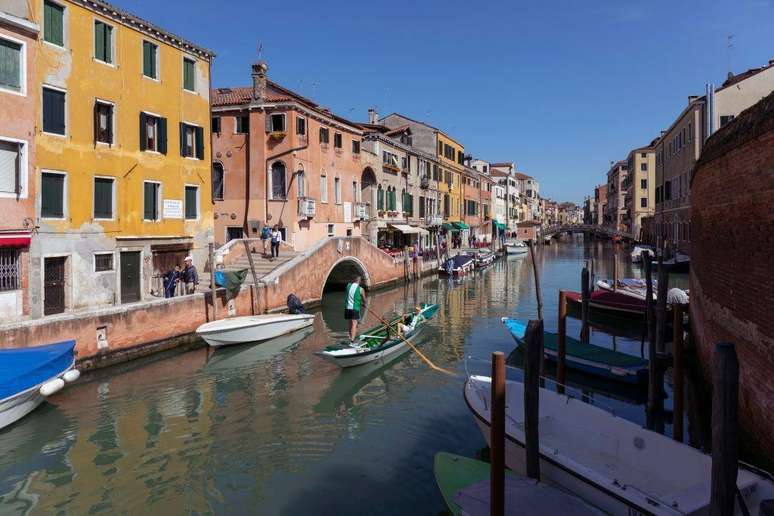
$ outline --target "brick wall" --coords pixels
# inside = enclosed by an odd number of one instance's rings
[[[691,312],[696,343],[706,376],[710,377],[714,345],[722,341],[735,342],[740,365],[740,418],[753,447],[765,454],[769,461],[774,461],[774,385],[770,378],[774,368],[774,231],[774,93],[748,110],[708,140],[704,153],[695,170],[692,183]]]

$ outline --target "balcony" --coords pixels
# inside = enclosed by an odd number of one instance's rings
[[[397,166],[390,163],[383,163],[383,170],[391,173],[396,174],[400,172],[400,168]]]
[[[300,198],[298,201],[298,217],[304,219],[309,219],[313,218],[316,214],[316,203],[315,199],[304,198]]]

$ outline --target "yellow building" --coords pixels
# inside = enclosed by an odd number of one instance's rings
[[[182,262],[189,253],[200,271],[204,269],[208,242],[212,241],[211,169],[209,95],[212,52],[188,42],[133,15],[98,0],[32,0],[34,18],[41,28],[37,52],[38,121],[36,131],[36,217],[39,230],[31,246],[30,284],[32,317],[141,300],[162,294],[160,275]]]
[[[462,222],[463,218],[463,213],[462,209],[464,196],[463,191],[462,174],[464,158],[464,147],[450,137],[439,131],[437,133],[437,155],[442,166],[445,186],[442,192],[449,197],[448,208],[444,213],[446,222]]]

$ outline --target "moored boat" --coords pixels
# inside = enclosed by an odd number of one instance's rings
[[[712,463],[709,456],[696,449],[665,436],[648,430],[599,408],[572,397],[541,388],[539,396],[541,478],[547,483],[559,486],[609,514],[618,515],[640,514],[669,515],[706,514],[709,507]],[[506,434],[505,465],[518,474],[525,473],[523,383],[506,380]],[[737,500],[743,500],[749,515],[760,516],[760,501],[774,498],[774,483],[749,469],[739,467],[737,479],[738,492],[735,514],[745,514]],[[464,399],[486,440],[490,441],[490,410],[491,378],[483,376],[471,376],[464,386]]]
[[[680,273],[685,273],[689,272],[690,266],[690,256],[681,253],[677,253],[671,258],[663,261],[662,264],[669,272]]]
[[[529,252],[529,248],[523,241],[517,240],[511,240],[505,242],[506,253],[510,255],[520,255],[525,254]]]
[[[424,327],[427,321],[434,316],[440,305],[432,304],[422,304],[416,312],[408,313],[389,321],[389,325],[382,324],[369,329],[359,335],[353,343],[344,343],[329,346],[324,350],[315,354],[341,367],[351,367],[360,365],[392,355],[404,352],[409,348],[405,341],[418,335]]]
[[[617,381],[635,384],[647,380],[647,374],[648,360],[592,344],[584,344],[576,339],[565,336],[565,362],[567,367],[590,374]],[[503,318],[503,323],[519,346],[523,346],[527,323],[513,319]],[[547,360],[556,362],[558,358],[558,335],[550,332],[544,332],[544,355]]]
[[[614,291],[612,290],[598,289],[591,293],[589,299],[589,307],[592,309],[621,315],[632,316],[641,316],[645,313],[646,307],[644,296],[641,300],[634,296],[626,294],[618,290]],[[583,299],[580,292],[566,291],[566,298],[569,304],[580,305]]]
[[[460,276],[472,271],[475,266],[475,262],[472,257],[463,254],[459,254],[446,260],[439,269],[439,273],[454,276]]]
[[[483,268],[488,266],[492,264],[497,256],[489,250],[485,249],[480,249],[474,256],[475,268]]]
[[[259,342],[273,339],[312,325],[314,320],[314,315],[306,314],[264,314],[260,315],[236,317],[205,323],[197,328],[196,333],[212,347],[216,347],[255,342]]]
[[[642,263],[644,255],[648,254],[652,257],[655,257],[655,252],[652,247],[643,245],[636,245],[630,254],[632,263]]]
[[[60,391],[66,384],[76,381],[81,374],[75,367],[75,340],[70,340],[47,345],[28,348],[0,350],[0,429],[12,424],[31,412],[48,397]]]

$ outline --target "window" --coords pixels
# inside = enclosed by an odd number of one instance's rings
[[[296,118],[296,134],[300,136],[305,136],[306,134],[306,119],[300,116]]]
[[[161,184],[157,182],[144,181],[144,220],[149,221],[156,221],[160,220],[160,194]]]
[[[439,156],[443,154],[444,149],[444,145],[443,143],[439,141],[438,144],[438,152]]]
[[[425,197],[420,196],[419,199],[419,218],[424,218],[426,213],[426,209],[425,202],[426,204]]]
[[[245,134],[249,133],[249,116],[236,116],[235,119],[235,132],[238,134]]]
[[[322,128],[322,126],[319,130],[319,142],[322,144],[328,144],[329,142],[329,129],[327,128]]]
[[[221,132],[221,118],[219,117],[213,117],[211,120],[211,132],[214,134],[220,134]]]
[[[0,248],[0,291],[20,290],[21,286],[21,274],[20,253],[19,249],[13,248]]]
[[[641,189],[647,189],[647,179],[641,179],[640,186]]]
[[[0,197],[5,197],[26,198],[27,194],[27,190],[26,185],[27,181],[26,144],[20,141],[0,140]]]
[[[212,196],[213,200],[223,200],[224,196],[224,168],[222,164],[223,163],[215,162],[212,167]]]
[[[267,129],[270,132],[285,132],[286,128],[285,115],[280,113],[278,114],[272,114],[268,121],[269,123]]]
[[[353,180],[352,185],[352,201],[355,202],[360,202],[360,190],[358,186],[358,182]]]
[[[671,181],[667,181],[664,185],[663,190],[663,200],[671,200]]]
[[[333,224],[327,224],[327,231],[328,237],[334,237],[335,235],[335,225]]]
[[[323,174],[320,178],[320,199],[321,203],[328,203],[328,189],[327,176]]]
[[[648,199],[647,197],[643,197],[642,199],[641,197],[641,203],[640,203],[642,208],[646,208],[648,205]]]
[[[109,220],[114,218],[114,186],[115,182],[114,178],[102,177],[94,177],[93,205],[94,209],[93,215],[94,219],[107,219]]]
[[[640,166],[640,170],[642,171],[646,171],[648,170],[648,166],[647,163],[641,163]]]
[[[734,115],[725,115],[720,117],[720,127],[723,127],[729,123],[735,118]]]
[[[183,57],[183,88],[188,91],[194,92],[196,91],[195,76],[195,61],[192,59]]]
[[[377,209],[382,212],[385,208],[385,198],[384,191],[381,185],[378,185],[377,190]]]
[[[12,41],[0,38],[0,89],[8,90],[19,93],[23,93],[24,84],[23,83],[25,61],[24,60],[23,45]]]
[[[337,176],[334,181],[334,189],[335,203],[340,205],[341,201],[341,179]]]
[[[66,175],[62,173],[48,172],[42,172],[41,177],[41,218],[51,218],[60,219],[64,218],[65,194],[65,187]]]
[[[113,128],[114,124],[114,106],[109,103],[101,101],[96,101],[94,107],[94,138],[95,142],[111,145],[114,143],[114,132]]]
[[[360,141],[356,140],[352,140],[352,153],[355,154],[360,154],[360,145],[361,145]]]
[[[97,20],[96,19],[94,27],[94,40],[95,44],[94,51],[94,58],[108,64],[113,64],[113,28],[105,23]]]
[[[198,219],[199,213],[199,190],[198,186],[186,185],[185,190],[184,202],[185,208],[185,220],[194,220]]]
[[[407,158],[406,157],[402,157],[401,160],[401,169],[405,171],[407,170],[408,166]]]
[[[64,7],[51,1],[47,0],[44,3],[44,41],[60,47],[64,47]]]
[[[94,258],[94,273],[113,271],[114,269],[114,253],[95,253]]]
[[[66,119],[65,112],[66,92],[59,90],[43,87],[43,131],[51,134],[66,135]]]
[[[181,156],[184,157],[200,159],[204,159],[204,136],[203,129],[204,128],[180,122],[180,148]]]
[[[306,198],[306,182],[305,175],[303,171],[299,171],[296,178],[297,192],[297,198]]]
[[[341,149],[342,147],[342,134],[337,132],[338,133],[334,133],[334,148],[337,149]]]
[[[167,154],[167,121],[165,118],[140,112],[140,150],[158,152],[162,154]]]
[[[464,162],[464,155],[462,151],[458,149],[457,154],[457,160],[459,164],[463,164]]]
[[[275,161],[271,167],[271,199],[278,200],[284,200],[286,197],[286,167],[282,161]]]
[[[158,79],[158,46],[148,41],[143,41],[143,76],[153,79]]]

